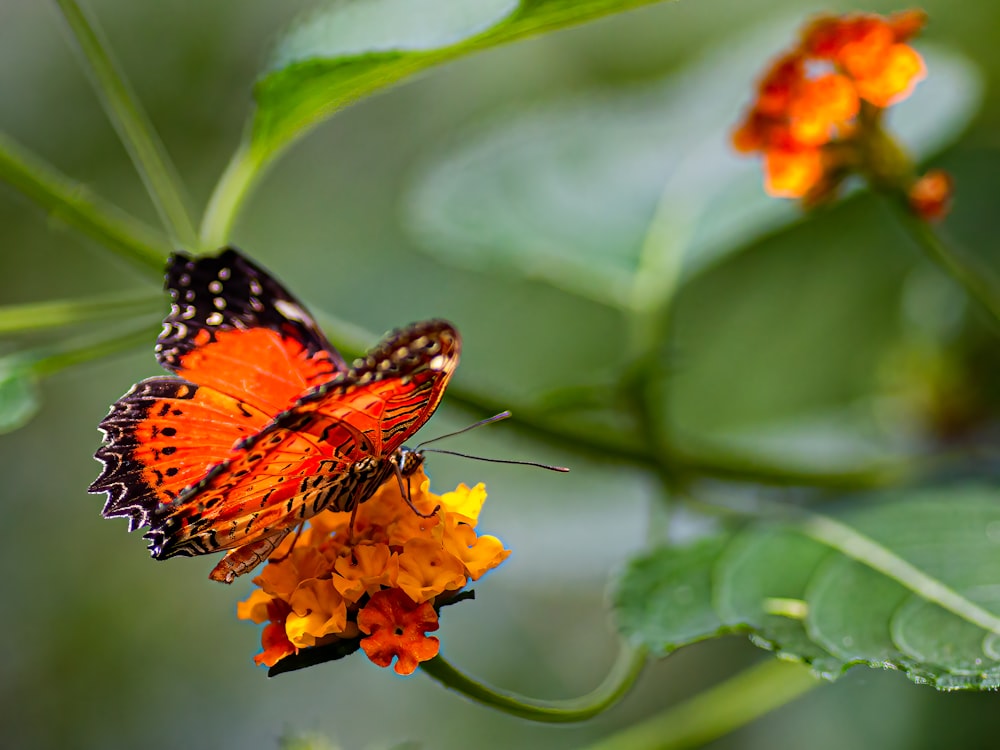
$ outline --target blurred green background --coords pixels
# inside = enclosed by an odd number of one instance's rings
[[[100,520],[101,499],[84,491],[96,474],[97,422],[134,381],[157,373],[151,342],[146,349],[60,374],[43,383],[44,409],[26,428],[0,438],[0,568],[5,572],[0,623],[0,739],[10,748],[273,747],[288,730],[317,731],[348,748],[387,748],[411,739],[428,748],[578,748],[698,691],[762,657],[744,638],[730,638],[693,647],[651,667],[625,702],[593,722],[575,727],[536,726],[465,702],[422,676],[402,679],[357,657],[269,680],[250,660],[259,647],[259,630],[235,619],[235,603],[251,589],[247,580],[226,588],[207,580],[207,559],[153,563],[123,522]],[[344,111],[290,151],[262,183],[236,232],[236,244],[273,271],[308,304],[377,332],[423,317],[446,316],[464,333],[464,352],[456,382],[518,406],[560,387],[608,383],[623,362],[624,318],[611,308],[492,266],[461,267],[423,247],[429,237],[420,210],[426,175],[475,134],[569,94],[595,97],[658,82],[738,31],[775,15],[804,17],[822,7],[760,0],[681,0],[464,59]],[[950,420],[960,408],[959,439],[987,428],[990,384],[1000,380],[978,345],[976,319],[871,197],[863,195],[766,236],[691,280],[679,298],[669,381],[676,425],[687,434],[842,463],[952,435]],[[489,682],[541,698],[584,694],[601,680],[617,651],[604,603],[608,575],[643,542],[656,482],[632,467],[536,440],[509,423],[461,438],[457,450],[567,464],[569,476],[434,457],[430,468],[437,490],[485,480],[490,494],[480,529],[500,536],[515,553],[502,569],[477,585],[477,601],[446,610],[439,636],[450,661]],[[310,3],[91,0],[92,6],[200,207],[229,158],[251,105],[250,89],[277,36]],[[47,4],[0,0],[0,128],[111,200],[154,223],[144,191]],[[989,746],[1000,723],[994,694],[937,694],[896,674],[859,669],[711,747],[918,748]],[[934,162],[952,171],[959,188],[948,231],[998,267],[995,215],[1000,178],[998,4],[927,2],[931,23],[922,39],[962,53],[982,70],[985,102],[970,128]],[[0,304],[20,303],[150,286],[147,281],[94,245],[61,229],[10,189],[0,189]],[[708,84],[695,90],[707,116],[739,111],[749,98]],[[500,201],[477,206],[484,235],[521,220]],[[446,401],[425,436],[465,425],[471,416]],[[639,160],[615,172],[645,184],[649,165]],[[592,213],[567,194],[566,222]],[[956,408],[934,388],[973,402]],[[7,352],[35,339],[0,341]],[[729,123],[705,122],[688,126],[725,130]],[[879,2],[865,8],[886,12],[900,7]],[[581,169],[581,194],[594,186]]]

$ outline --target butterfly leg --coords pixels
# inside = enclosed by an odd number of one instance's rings
[[[406,503],[417,516],[423,518],[429,518],[437,514],[440,508],[439,504],[429,513],[423,513],[415,507],[411,499],[410,482],[410,477],[408,474],[404,485],[402,472],[397,463],[393,462],[392,464],[398,484],[400,488],[401,494]]]
[[[287,558],[294,549],[295,545],[300,537],[305,525],[305,521],[301,521],[296,528],[295,534],[286,552],[279,557],[268,558],[272,562],[279,562]]]
[[[209,578],[216,581],[227,583],[231,583],[239,576],[249,572],[268,557],[292,529],[285,529],[233,550],[226,555],[215,567],[211,572]]]
[[[353,535],[355,523],[360,503],[354,501],[347,534],[347,539],[349,544],[353,542]]]

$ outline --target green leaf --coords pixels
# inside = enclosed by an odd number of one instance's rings
[[[273,153],[314,125],[350,103],[434,65],[515,40],[658,1],[652,0],[441,0],[342,0],[332,3],[291,31],[279,46],[273,62],[254,89],[258,107],[252,122],[251,148],[259,153]]]
[[[22,351],[0,358],[0,434],[18,429],[32,419],[40,408],[40,397],[37,386],[41,378],[81,364],[103,358],[140,345],[146,345],[155,340],[159,325],[155,331],[145,328],[103,337],[86,336],[59,342],[45,347]]]
[[[40,396],[37,386],[37,379],[32,366],[32,360],[18,355],[13,355],[0,359],[0,434],[11,432],[23,426],[33,418],[40,408]]]
[[[800,17],[729,38],[674,75],[638,88],[594,91],[520,111],[506,113],[459,135],[449,134],[447,145],[421,168],[406,200],[407,223],[426,251],[450,263],[478,270],[497,270],[546,281],[562,289],[619,309],[631,306],[651,229],[664,228],[667,240],[683,258],[683,276],[689,279],[762,236],[800,218],[799,205],[765,195],[758,160],[734,154],[728,136],[753,94],[755,82],[771,58],[794,41]],[[984,90],[981,77],[968,61],[944,50],[925,49],[929,78],[891,112],[892,128],[913,153],[923,158],[955,139],[977,110]]]
[[[895,493],[869,498],[834,518],[808,515],[801,523],[759,523],[728,535],[719,535],[687,547],[661,547],[631,562],[618,584],[614,599],[621,631],[631,639],[664,654],[689,643],[731,632],[748,632],[757,644],[809,664],[818,675],[833,680],[852,665],[902,669],[913,681],[943,689],[995,689],[1000,687],[1000,487],[980,485],[963,485]]]
[[[278,746],[280,750],[339,750],[340,745],[334,743],[322,735],[315,733],[288,732],[279,739]]]

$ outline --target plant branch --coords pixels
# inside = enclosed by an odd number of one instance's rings
[[[938,266],[958,283],[991,316],[994,326],[1000,326],[1000,281],[992,270],[968,254],[949,244],[930,223],[914,214],[905,195],[895,190],[884,190],[883,194],[900,222],[909,235]]]
[[[108,46],[96,24],[75,0],[55,0],[87,66],[92,82],[111,121],[130,156],[172,240],[192,250],[198,247],[197,236],[185,203],[181,182],[161,141],[122,72],[112,58]]]
[[[262,177],[266,160],[244,140],[234,154],[222,175],[211,196],[200,227],[200,242],[204,248],[220,248],[229,243],[233,227],[243,203],[249,196],[257,180]]]
[[[913,462],[905,461],[879,463],[846,470],[820,470],[776,464],[761,458],[704,444],[669,445],[670,457],[668,463],[676,465],[689,475],[770,485],[816,487],[839,490],[870,489],[886,486],[917,473],[920,467]],[[511,425],[540,439],[606,461],[619,461],[658,471],[663,462],[654,442],[644,438],[641,444],[628,444],[610,437],[607,431],[596,428],[587,431],[561,426],[546,412],[537,412],[454,383],[448,387],[447,404],[463,409],[480,418],[508,409],[515,413]],[[328,314],[320,314],[319,318],[332,343],[349,358],[363,355],[367,343],[372,343],[378,338],[369,332]]]
[[[589,746],[585,750],[682,750],[701,747],[707,743],[742,727],[774,710],[787,704],[823,683],[813,676],[805,666],[770,658],[687,700],[653,717]]]
[[[130,349],[149,344],[159,332],[160,327],[158,323],[155,328],[147,326],[116,336],[97,339],[92,338],[73,340],[28,353],[33,371],[37,376],[46,376],[78,364],[95,360]]]
[[[7,334],[59,327],[112,318],[129,317],[158,311],[163,307],[162,294],[123,294],[107,295],[81,299],[57,300],[0,307],[0,334]]]
[[[93,195],[87,187],[68,178],[53,167],[0,132],[0,179],[8,183],[48,212],[51,217],[77,229],[127,260],[160,277],[170,249],[169,243],[156,231],[112,205]]]
[[[479,703],[522,718],[545,723],[573,723],[583,721],[598,715],[621,699],[632,686],[644,667],[646,654],[645,649],[634,649],[623,645],[617,660],[603,682],[594,690],[580,698],[555,701],[545,701],[527,698],[486,686],[459,671],[439,656],[419,666],[422,671],[448,688],[454,690]]]
[[[873,462],[856,468],[837,470],[826,470],[773,463],[766,459],[717,446],[688,444],[671,446],[673,462],[694,475],[733,481],[745,481],[772,486],[792,486],[815,487],[836,490],[865,490],[891,486],[912,477],[924,469],[930,470],[939,466],[941,462],[937,459],[921,458],[922,465],[915,460],[904,459]]]

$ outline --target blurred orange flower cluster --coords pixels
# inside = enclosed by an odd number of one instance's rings
[[[797,47],[775,62],[760,82],[757,100],[733,135],[734,146],[743,153],[762,153],[765,161],[765,189],[772,195],[815,202],[829,196],[846,173],[856,166],[859,159],[855,149],[845,148],[857,131],[858,117],[865,105],[880,110],[908,96],[915,84],[925,76],[924,64],[918,53],[905,43],[921,29],[927,17],[921,10],[909,10],[888,17],[866,14],[818,17],[806,28]]]
[[[262,633],[263,652],[255,657],[256,663],[273,666],[286,657],[313,646],[358,643],[373,663],[387,668],[396,659],[395,672],[410,675],[420,663],[438,655],[439,640],[425,634],[438,629],[438,608],[452,599],[466,584],[498,566],[510,553],[495,536],[476,536],[475,527],[487,493],[481,484],[471,489],[461,484],[456,490],[437,497],[429,491],[429,481],[421,468],[411,478],[411,502],[423,513],[437,512],[423,519],[408,506],[396,481],[387,482],[373,497],[358,508],[353,531],[349,536],[350,513],[325,511],[311,518],[297,540],[288,536],[253,582],[260,588],[237,607],[239,618],[267,624]]]

